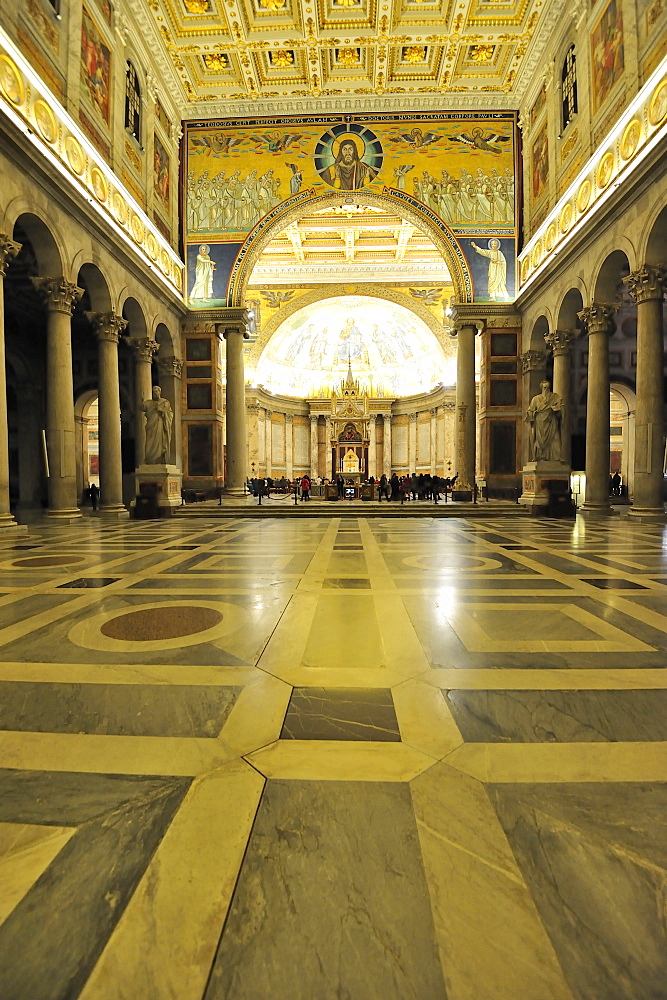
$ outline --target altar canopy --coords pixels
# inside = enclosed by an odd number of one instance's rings
[[[423,320],[405,306],[371,296],[348,295],[329,298],[308,305],[297,311],[280,325],[261,354],[253,381],[275,393],[300,397],[328,397],[351,365],[361,389],[373,397],[397,397],[429,392],[438,384],[454,385],[456,376],[455,347],[451,348],[452,356],[447,356],[435,335]]]

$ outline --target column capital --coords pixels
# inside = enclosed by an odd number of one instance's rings
[[[571,344],[576,338],[578,332],[574,329],[557,329],[545,334],[544,338],[554,357],[569,354]]]
[[[128,326],[128,321],[123,318],[112,311],[107,313],[86,311],[86,316],[93,328],[94,333],[99,341],[105,341],[117,344],[119,343],[121,333]]]
[[[607,334],[610,329],[610,318],[617,309],[620,303],[606,303],[594,302],[589,306],[578,312],[578,315],[587,329],[589,336],[593,334]]]
[[[160,375],[174,378],[181,379],[182,375],[183,364],[182,360],[173,356],[162,357],[157,359],[157,364]]]
[[[266,419],[270,419],[273,411],[270,410],[265,407],[265,417]]]
[[[546,353],[538,350],[529,350],[521,355],[520,358],[523,375],[533,371],[539,371],[544,369],[546,365]]]
[[[653,300],[663,300],[667,278],[667,267],[660,265],[656,266],[645,264],[637,270],[631,273],[622,280],[626,286],[633,300],[638,303]]]
[[[149,363],[152,361],[153,357],[160,349],[160,345],[154,340],[148,337],[140,339],[135,339],[131,337],[125,337],[124,340],[127,345],[132,351],[135,357],[135,361],[139,361]]]
[[[285,416],[286,423],[293,423],[294,418],[294,414],[288,413],[286,413]]]
[[[8,265],[13,258],[17,256],[21,249],[22,244],[14,241],[6,234],[0,232],[0,278],[4,278],[6,271]]]
[[[246,408],[248,413],[254,415],[259,415],[260,407],[258,403],[254,402],[255,403],[248,403]]]
[[[32,277],[31,280],[36,290],[44,297],[48,312],[62,312],[71,316],[76,304],[82,296],[85,290],[66,280],[63,275],[58,277]]]
[[[216,334],[226,340],[229,335],[238,334],[242,335],[244,339],[249,339],[248,324],[248,310],[245,308],[225,308],[216,310],[207,311],[205,318],[209,318],[213,322]]]

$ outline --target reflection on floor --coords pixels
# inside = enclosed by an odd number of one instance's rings
[[[619,519],[575,525],[519,518],[508,513],[472,521],[346,517],[254,520],[240,517],[115,525],[89,519],[81,527],[33,529],[29,543],[0,549],[0,996],[4,1000],[604,1000],[667,999],[667,655],[667,551],[662,528]]]

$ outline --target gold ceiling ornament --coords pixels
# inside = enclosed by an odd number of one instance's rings
[[[469,52],[469,58],[471,61],[479,63],[491,60],[494,54],[495,49],[495,45],[483,44],[478,44],[470,47]]]
[[[294,55],[292,51],[286,50],[277,50],[279,51],[269,53],[271,65],[280,68],[286,68],[292,66],[294,63]]]
[[[204,62],[207,69],[213,71],[218,71],[227,70],[229,63],[227,56],[222,53],[214,53],[212,54],[204,54],[203,57]]]
[[[284,9],[286,6],[286,0],[259,0],[259,5],[263,8],[274,12],[280,10]]]
[[[426,46],[418,45],[411,45],[403,48],[402,56],[404,61],[408,63],[413,64],[424,62],[426,58]]]
[[[342,7],[351,7],[357,5],[358,0],[334,0],[334,5]]]
[[[183,0],[186,11],[191,14],[207,14],[211,9],[211,5],[210,0]]]
[[[349,67],[359,64],[360,60],[360,52],[358,48],[350,47],[345,47],[337,50],[337,60],[339,64]]]

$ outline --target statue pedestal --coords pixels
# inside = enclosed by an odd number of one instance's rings
[[[182,473],[175,465],[145,464],[137,468],[134,473],[135,487],[135,494],[144,497],[151,497],[155,499],[159,516],[170,516],[176,508],[182,504],[181,491]],[[137,505],[136,496],[131,503],[131,508],[134,512]]]
[[[522,493],[517,503],[525,505],[531,514],[545,514],[548,508],[549,500],[549,483],[555,481],[563,484],[561,490],[569,495],[570,485],[570,469],[566,464],[560,461],[552,461],[541,460],[527,463],[522,470]]]

